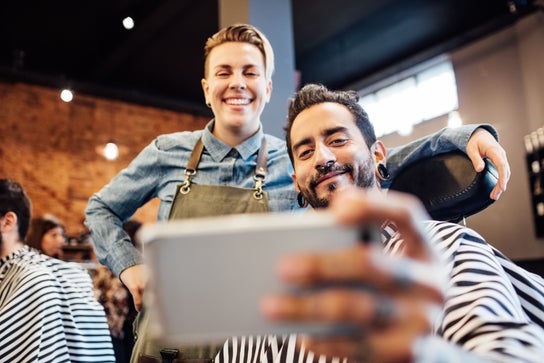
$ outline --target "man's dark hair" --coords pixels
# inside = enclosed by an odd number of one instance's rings
[[[29,225],[31,213],[31,204],[29,199],[21,185],[14,181],[7,179],[0,179],[0,217],[3,217],[6,213],[11,212],[17,214],[19,238],[23,242],[29,229]]]
[[[329,89],[322,85],[316,84],[308,84],[296,93],[294,97],[290,99],[288,110],[287,123],[285,127],[287,148],[291,162],[293,163],[293,158],[290,132],[294,121],[299,113],[312,106],[320,103],[331,102],[341,104],[347,107],[354,117],[356,125],[360,130],[369,149],[376,141],[375,132],[373,126],[370,122],[367,114],[358,102],[359,100],[358,94],[354,91],[342,91],[338,90],[334,91]]]

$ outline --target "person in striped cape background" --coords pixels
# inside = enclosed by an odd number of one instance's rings
[[[45,255],[23,242],[29,227],[31,203],[23,189],[17,182],[0,178],[0,362],[38,362],[42,363],[55,362],[115,362],[111,339],[103,307],[94,299],[92,281],[86,270],[75,263],[65,262]]]

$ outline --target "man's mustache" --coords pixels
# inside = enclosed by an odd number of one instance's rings
[[[312,177],[309,184],[310,189],[314,189],[318,183],[317,181],[323,176],[329,173],[334,172],[347,173],[351,174],[353,170],[352,165],[347,164],[343,164],[333,163],[335,164],[326,165],[318,169],[317,170],[317,174]]]

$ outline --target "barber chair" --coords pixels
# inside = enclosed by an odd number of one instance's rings
[[[457,223],[465,218],[486,208],[495,201],[488,197],[498,179],[498,173],[492,163],[487,160],[483,172],[477,173],[467,155],[459,151],[440,154],[415,162],[406,167],[395,176],[390,185],[389,189],[413,194],[419,198],[433,219]]]

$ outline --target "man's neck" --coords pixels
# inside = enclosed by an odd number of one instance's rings
[[[4,258],[23,248],[24,246],[23,242],[18,241],[10,243],[5,241],[2,241],[2,245],[0,247],[0,258]]]

